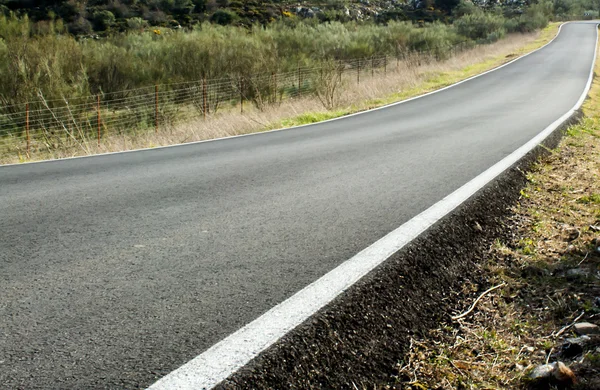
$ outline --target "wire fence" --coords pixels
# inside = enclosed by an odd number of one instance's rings
[[[398,62],[433,55],[431,51],[416,52],[412,51],[393,56],[383,56],[324,62],[318,67],[298,67],[292,71],[248,76],[231,76],[215,79],[206,79],[183,83],[156,85],[149,87],[100,94],[73,99],[47,100],[40,95],[37,100],[22,104],[0,106],[0,148],[6,149],[8,145],[14,150],[30,155],[41,149],[55,148],[93,142],[100,146],[104,138],[110,135],[143,132],[160,132],[172,126],[213,115],[221,110],[238,110],[243,113],[251,105],[259,109],[291,99],[312,94],[318,96],[325,106],[333,104],[333,95],[336,83],[344,77],[360,84],[366,77],[385,74]],[[466,48],[469,44],[461,43],[452,47],[453,54]]]

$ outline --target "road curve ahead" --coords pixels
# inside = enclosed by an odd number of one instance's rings
[[[584,90],[594,58],[596,24],[573,23],[564,26],[558,38],[544,49],[501,69],[430,96],[356,116],[297,129],[177,147],[0,168],[0,388],[135,388],[147,386],[274,306],[436,202],[518,148],[574,106]]]

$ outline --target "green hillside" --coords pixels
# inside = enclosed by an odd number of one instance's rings
[[[224,25],[236,25],[247,26],[255,24],[265,24],[278,20],[310,20],[316,23],[335,21],[345,22],[352,21],[371,21],[383,23],[393,20],[410,20],[424,22],[439,20],[446,22],[451,21],[454,11],[459,4],[459,0],[340,0],[294,2],[287,0],[126,0],[50,0],[34,1],[0,0],[0,10],[7,15],[12,12],[20,16],[27,15],[34,21],[41,21],[59,18],[63,20],[69,32],[78,35],[116,31],[138,30],[155,26],[178,28],[190,27],[198,23],[208,21]],[[518,13],[527,5],[525,0],[510,1],[510,8]],[[483,2],[480,6],[488,7],[497,3]]]

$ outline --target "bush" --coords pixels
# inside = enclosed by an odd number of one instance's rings
[[[511,33],[516,32],[523,33],[532,32],[545,27],[548,25],[549,20],[547,16],[540,12],[529,12],[516,18],[510,19],[505,22],[505,27],[506,31]]]
[[[235,12],[228,10],[218,10],[211,16],[211,21],[220,25],[228,25],[232,24],[239,19],[239,17]]]
[[[93,30],[91,23],[86,19],[82,17],[78,17],[74,22],[69,23],[67,27],[69,32],[74,35],[89,35]]]
[[[496,40],[502,37],[505,32],[505,20],[502,16],[480,11],[474,13],[465,15],[456,20],[454,24],[459,34],[475,41],[483,41]]]
[[[93,14],[94,28],[98,31],[104,31],[108,29],[116,23],[116,19],[113,13],[107,10],[103,10],[101,11],[97,11]]]
[[[92,41],[85,44],[84,57],[85,59],[83,64],[88,74],[89,79],[92,86],[92,93],[117,91],[129,89],[138,85],[137,80],[139,75],[143,75],[140,63],[140,68],[138,68],[136,58],[131,56],[126,49],[115,45],[111,41],[99,43]]]
[[[585,10],[583,14],[583,19],[588,20],[598,19],[600,16],[600,12],[595,10]]]
[[[442,59],[448,57],[454,45],[465,40],[459,36],[451,26],[439,23],[435,23],[430,28],[416,28],[410,33],[408,45],[411,50],[430,52],[438,59]]]
[[[455,9],[454,9],[453,14],[456,18],[463,17],[461,16],[472,14],[477,12],[480,11],[480,8],[471,2],[461,1]]]
[[[148,23],[144,20],[138,17],[135,17],[127,19],[127,28],[131,30],[141,30],[147,27],[148,27]]]
[[[553,14],[553,4],[547,1],[531,4],[524,14],[519,17],[516,32],[531,32],[546,27]]]

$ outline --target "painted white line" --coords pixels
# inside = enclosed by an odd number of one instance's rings
[[[188,390],[210,389],[244,366],[259,354],[334,299],[375,268],[465,201],[536,147],[572,115],[583,103],[591,86],[598,43],[598,31],[596,31],[596,47],[588,80],[584,91],[575,106],[523,146],[454,192],[345,262],[258,318],[213,346],[192,360],[150,386],[150,390]]]
[[[119,154],[140,152],[154,150],[159,150],[169,148],[213,142],[222,141],[237,138],[256,136],[276,132],[298,129],[344,119],[356,116],[402,104],[434,94],[441,92],[505,67],[530,55],[538,51],[551,44],[558,37],[563,26],[569,23],[564,23],[559,26],[559,29],[555,37],[545,45],[533,51],[523,55],[511,61],[485,72],[476,75],[443,88],[411,98],[371,109],[326,120],[314,123],[253,133],[218,138],[164,146],[149,148],[145,148],[115,152],[110,152],[91,155],[70,157],[58,159],[0,165],[0,170],[4,167],[19,166],[32,164],[53,163],[68,160],[99,157]]]

